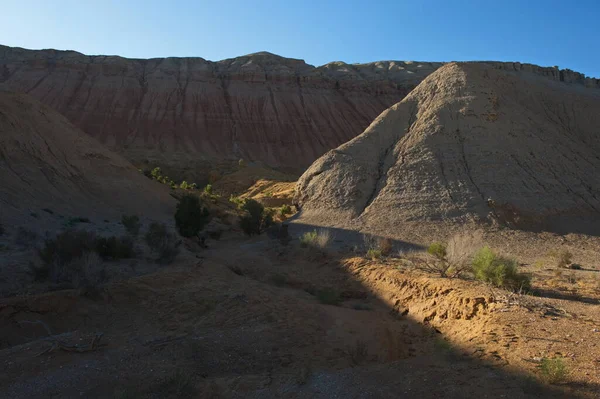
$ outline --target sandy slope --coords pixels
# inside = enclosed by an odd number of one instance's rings
[[[121,213],[143,213],[150,217],[163,218],[171,214],[175,203],[164,186],[151,181],[138,172],[128,161],[106,149],[95,140],[76,128],[65,118],[50,108],[25,95],[0,91],[0,221],[10,226],[24,225],[35,226],[49,224],[60,214],[64,217],[111,218],[120,218]]]

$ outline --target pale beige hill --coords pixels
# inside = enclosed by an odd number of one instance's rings
[[[399,236],[407,232],[407,225],[440,226],[439,220],[451,224],[470,222],[492,222],[525,229],[543,229],[562,232],[589,232],[600,226],[600,156],[600,90],[575,82],[569,83],[537,74],[535,70],[512,71],[506,64],[478,63],[452,63],[442,67],[427,78],[401,102],[386,110],[359,136],[318,159],[299,179],[295,201],[302,206],[301,221],[350,229],[363,229],[386,235]]]
[[[162,218],[172,214],[175,202],[165,187],[146,178],[124,159],[106,149],[95,140],[74,127],[68,120],[50,108],[25,95],[0,91],[0,220],[5,226],[28,225],[38,225],[58,220],[58,216],[95,218],[101,222],[103,218],[120,218],[121,213],[138,213],[149,217]]]

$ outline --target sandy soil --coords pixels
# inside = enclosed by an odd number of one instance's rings
[[[294,241],[287,247],[265,237],[246,239],[233,232],[220,241],[210,241],[210,248],[199,253],[184,252],[176,264],[149,275],[110,283],[98,292],[63,291],[0,300],[0,398],[131,397],[293,397],[421,397],[425,398],[504,397],[598,397],[600,382],[600,317],[597,305],[578,301],[515,295],[471,281],[441,279],[417,272],[405,258],[373,262],[360,257],[303,250]],[[564,383],[550,385],[540,382],[539,362],[542,357],[563,357],[569,373]],[[84,353],[68,352],[59,347],[49,351],[54,341],[83,345],[102,332],[101,346]],[[44,322],[56,337],[49,339],[43,325],[22,322]]]

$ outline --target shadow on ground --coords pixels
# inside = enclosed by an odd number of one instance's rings
[[[424,301],[442,297],[433,283],[426,287],[377,271],[361,275],[366,266],[348,268],[343,259],[330,254],[303,250],[293,244],[286,246],[260,236],[251,240],[235,239],[211,243],[210,249],[193,257],[193,261],[150,275],[108,285],[96,299],[82,297],[70,290],[31,298],[13,298],[0,301],[0,362],[4,371],[0,377],[0,396],[13,398],[82,397],[117,398],[139,397],[290,398],[461,398],[470,397],[493,398],[586,398],[585,392],[597,392],[598,386],[571,386],[567,388],[548,386],[511,368],[501,356],[489,353],[483,358],[481,348],[452,346],[442,333],[407,302],[398,301],[392,305],[371,287],[381,282],[396,284],[398,291],[414,289]],[[79,334],[104,333],[105,346],[89,352],[77,353],[56,349],[40,354],[51,346],[52,339],[68,339],[75,331]],[[340,249],[363,243],[360,233],[335,229],[332,233]],[[48,339],[43,328],[19,323],[24,320],[40,320],[47,324],[59,338]],[[295,237],[315,227],[294,225],[290,230]],[[421,247],[405,242],[395,242],[396,250],[417,249]],[[476,314],[460,320],[468,328],[468,321],[478,319]]]

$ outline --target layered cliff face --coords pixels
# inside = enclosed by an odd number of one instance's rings
[[[300,60],[283,58],[269,53],[261,53],[215,62],[197,58],[128,59],[110,56],[87,56],[76,52],[49,50],[35,51],[0,46],[0,85],[8,89],[27,93],[54,108],[91,136],[134,161],[148,160],[183,169],[196,162],[243,158],[300,172],[323,153],[355,137],[382,111],[399,101],[422,80],[439,67],[442,63],[398,62],[380,62],[357,65],[335,62],[316,68]]]
[[[142,207],[145,217],[170,220],[176,203],[165,186],[148,179],[138,172],[128,161],[106,149],[95,140],[76,128],[64,117],[52,109],[25,95],[0,91],[0,222],[6,226],[30,225],[39,231],[43,227],[51,230],[61,214],[64,218],[79,216],[84,216],[97,221],[106,218],[119,219],[122,213],[139,214]]]
[[[398,236],[411,229],[406,226],[439,226],[445,221],[454,226],[467,222],[494,222],[525,229],[542,229],[561,232],[597,232],[600,219],[600,156],[600,89],[586,87],[586,82],[567,83],[564,74],[546,74],[544,69],[512,67],[508,64],[488,63],[452,63],[442,67],[427,78],[401,102],[386,110],[359,136],[318,159],[299,179],[295,201],[302,206],[301,221],[350,229],[364,229],[383,235]]]

